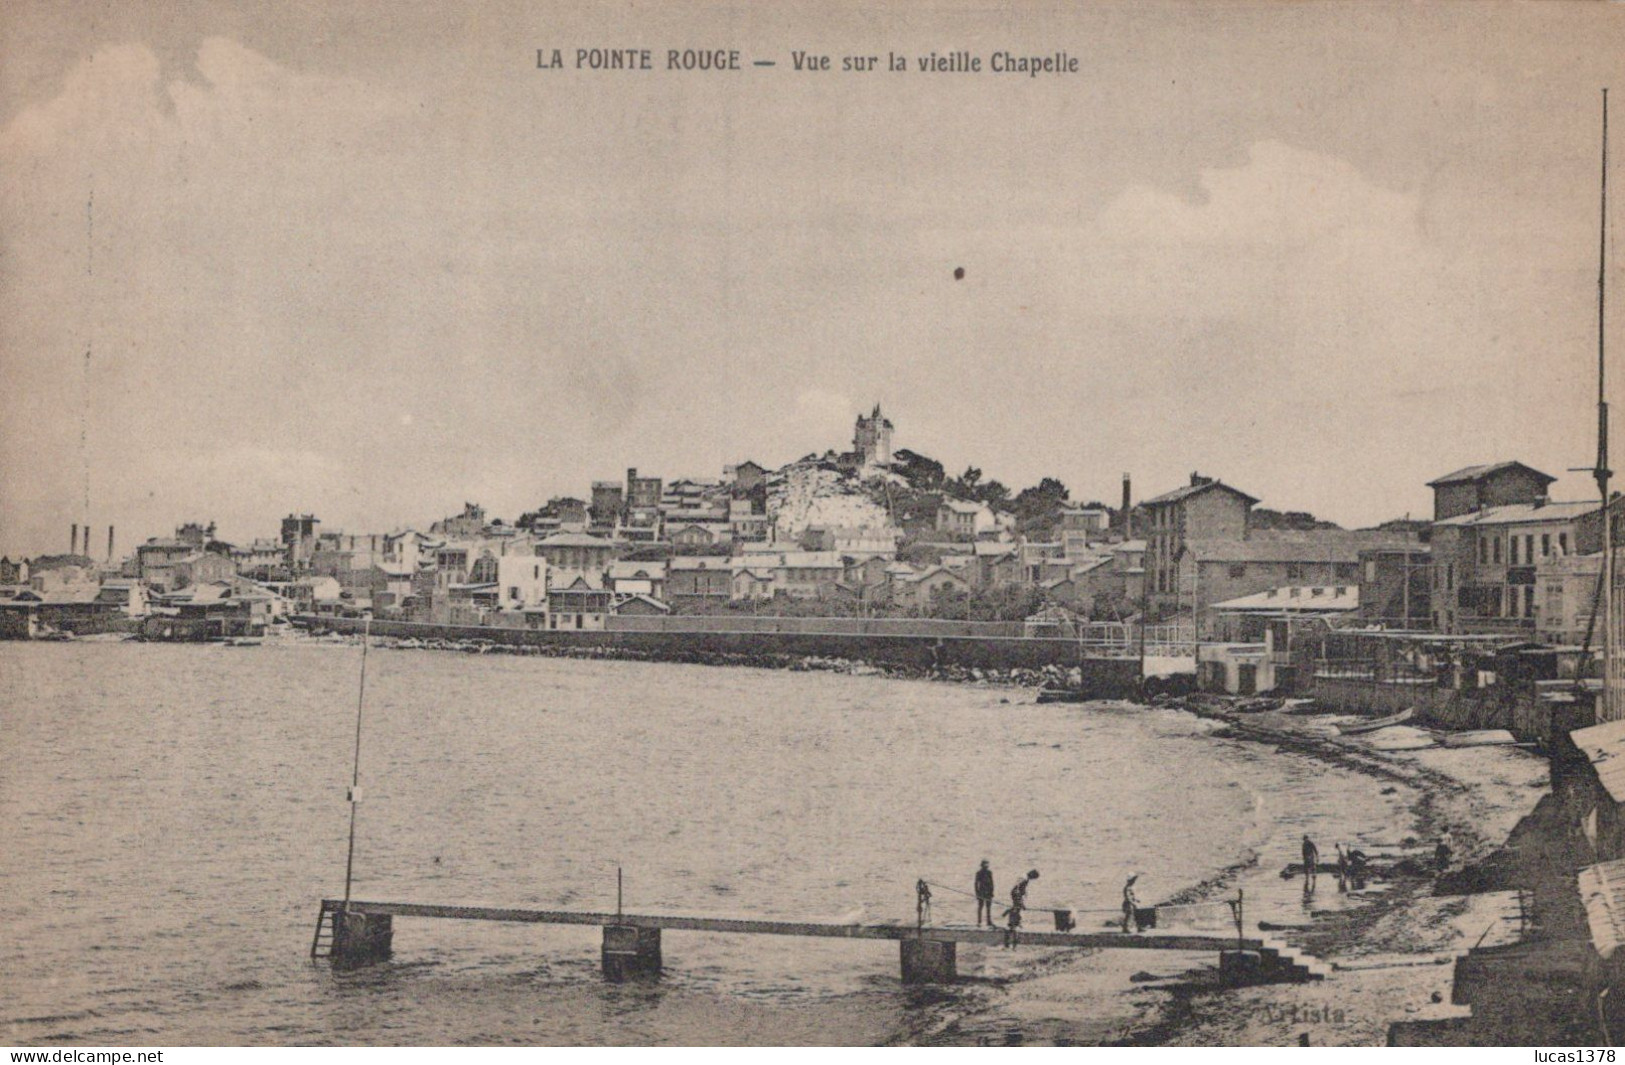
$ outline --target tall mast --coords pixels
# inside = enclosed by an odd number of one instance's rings
[[[1601,572],[1603,620],[1602,631],[1602,692],[1601,717],[1605,720],[1620,720],[1622,713],[1616,657],[1615,551],[1609,487],[1610,477],[1608,435],[1608,411],[1605,389],[1606,366],[1605,353],[1605,307],[1606,285],[1608,146],[1607,123],[1607,88],[1602,88],[1602,134],[1599,236],[1597,399],[1598,407],[1598,451],[1594,471],[1602,506],[1603,550]]]
[[[354,748],[351,785],[348,796],[350,809],[349,830],[345,876],[344,901],[346,908],[351,899],[353,866],[355,847],[357,808],[361,798],[359,782],[359,771],[365,691],[367,651],[370,640],[370,628],[371,614],[369,610],[364,621]]]

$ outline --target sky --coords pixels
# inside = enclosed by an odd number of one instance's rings
[[[853,3],[178,3],[10,2],[0,13],[0,554],[66,551],[70,522],[118,526],[120,553],[187,520],[215,521],[229,541],[269,535],[294,510],[351,533],[425,524],[472,501],[506,519],[634,467],[663,476],[717,476],[726,462],[776,464],[850,442],[854,415],[881,402],[903,446],[1019,487],[1059,476],[1079,499],[1117,500],[1124,471],[1141,499],[1178,486],[1199,469],[1264,500],[1354,527],[1431,509],[1427,480],[1468,464],[1516,458],[1561,478],[1554,497],[1587,498],[1595,447],[1600,87],[1625,85],[1625,4]],[[743,71],[575,71],[578,47],[689,48],[739,49]],[[920,53],[1000,51],[1076,56],[1078,73],[1042,76],[918,72]],[[795,71],[792,50],[826,55],[907,55],[906,72]],[[566,69],[537,69],[537,49],[561,49]],[[1608,289],[1625,296],[1612,237]]]

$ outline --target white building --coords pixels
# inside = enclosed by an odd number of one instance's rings
[[[501,610],[517,611],[546,604],[548,588],[548,567],[546,559],[535,555],[508,554],[496,556],[496,574]]]

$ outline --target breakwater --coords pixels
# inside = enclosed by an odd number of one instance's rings
[[[539,653],[709,664],[786,668],[799,660],[842,659],[905,675],[963,677],[994,673],[1066,673],[1089,698],[1124,698],[1135,693],[1139,677],[1138,659],[1091,655],[1074,640],[1056,638],[782,632],[553,630],[373,620],[370,631],[376,636],[424,640],[481,641],[500,646],[534,648]],[[365,623],[359,619],[298,616],[294,623],[313,632],[360,633]]]

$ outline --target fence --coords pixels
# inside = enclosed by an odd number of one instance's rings
[[[605,631],[677,633],[771,633],[810,635],[989,638],[1019,638],[1027,635],[1023,622],[982,622],[928,619],[892,618],[805,617],[738,615],[687,615],[653,616],[611,615],[605,619]]]
[[[1138,626],[1129,623],[1056,621],[1050,622],[986,622],[919,618],[798,617],[743,615],[685,615],[651,616],[611,615],[605,619],[605,631],[669,633],[759,633],[842,636],[906,637],[996,639],[1039,638],[1070,641],[1086,652],[1136,656],[1140,647]],[[1146,627],[1145,648],[1149,656],[1194,656],[1195,632],[1190,625],[1166,624]]]

